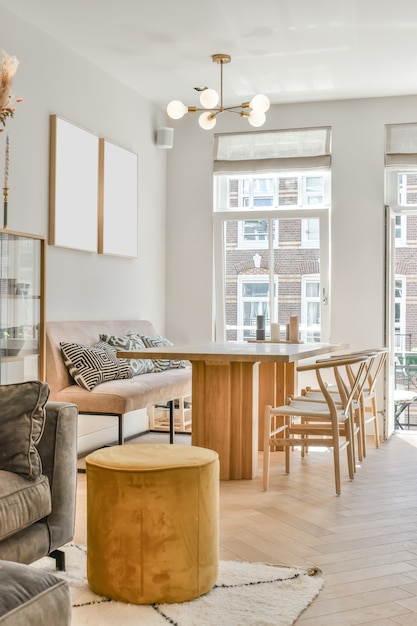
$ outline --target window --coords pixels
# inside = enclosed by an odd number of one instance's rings
[[[270,336],[270,323],[278,323],[281,328],[281,338],[285,340],[285,329],[291,315],[299,315],[303,341],[328,341],[330,316],[328,302],[329,266],[330,148],[330,129],[326,128],[240,133],[233,135],[216,135],[215,140],[214,185],[214,215],[216,330],[216,340],[245,340],[256,336],[256,315],[263,314],[266,319],[266,338]]]
[[[330,181],[329,172],[325,171],[321,173],[284,173],[267,174],[262,177],[258,175],[232,176],[226,176],[223,181],[216,180],[217,194],[217,210],[256,209],[260,207],[271,208],[317,206],[328,206],[330,202]]]
[[[228,210],[244,210],[252,211],[260,209],[316,207],[328,206],[330,202],[330,174],[326,170],[321,173],[267,175],[263,177],[256,175],[216,177],[215,185],[218,192],[216,196],[220,206]],[[268,235],[267,220],[249,219],[244,221],[239,230],[238,246],[242,248],[266,248],[268,244]],[[318,247],[319,236],[318,232],[319,222],[312,219],[303,224],[301,245],[307,247]],[[277,245],[278,229],[275,221],[273,227],[274,245]]]

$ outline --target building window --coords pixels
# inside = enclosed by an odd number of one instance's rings
[[[270,320],[270,310],[269,275],[243,275],[238,277],[238,310],[237,329],[236,339],[239,341],[256,338],[256,319],[258,315],[265,315],[265,326],[269,328]],[[277,282],[274,283],[274,299],[276,302]]]
[[[315,342],[320,341],[320,329],[321,325],[320,318],[321,305],[320,300],[320,278],[318,275],[302,276],[302,295],[301,318],[301,339],[306,342]]]
[[[247,220],[239,221],[238,236],[238,247],[240,248],[263,249],[268,247],[269,243],[269,219],[254,219],[252,220]],[[274,246],[278,246],[278,222],[274,219],[272,225]]]
[[[406,281],[405,277],[396,276],[395,281],[395,310],[394,314],[395,318],[394,320],[395,328],[394,326],[395,338],[395,349],[402,352],[407,349],[406,330]]]
[[[302,236],[301,241],[301,245],[304,247],[313,247],[318,248],[319,246],[320,235],[319,230],[320,223],[318,219],[303,219],[301,227],[302,228],[301,233]]]

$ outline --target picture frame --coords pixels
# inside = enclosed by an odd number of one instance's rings
[[[49,231],[48,244],[90,252],[98,252],[98,235],[97,231],[98,215],[98,162],[99,142],[98,137],[86,130],[56,115],[50,115],[50,188],[49,211]]]
[[[137,154],[105,139],[100,137],[99,144],[99,218],[98,253],[134,258],[138,257],[138,159]]]

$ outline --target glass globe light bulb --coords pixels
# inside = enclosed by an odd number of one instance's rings
[[[257,111],[266,112],[270,107],[270,102],[268,97],[262,94],[257,94],[259,95],[254,96],[250,102],[249,104],[252,109],[256,109]]]
[[[251,114],[248,116],[248,121],[251,125],[255,127],[259,127],[263,125],[264,124],[266,120],[266,116],[264,112],[257,110],[253,110],[249,113]]]
[[[179,100],[173,100],[168,104],[167,109],[167,113],[170,118],[175,119],[180,119],[188,112],[188,108]]]
[[[206,112],[208,113],[202,113],[199,117],[199,124],[201,128],[205,130],[209,130],[213,128],[216,124],[216,117],[210,117],[212,113]]]
[[[219,96],[217,92],[213,89],[204,89],[200,94],[200,103],[204,108],[211,109],[217,106],[219,100]]]

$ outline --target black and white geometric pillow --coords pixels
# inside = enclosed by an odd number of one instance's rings
[[[74,380],[80,387],[91,390],[100,383],[118,379],[125,379],[133,377],[128,360],[124,359],[118,359],[116,356],[116,350],[101,340],[92,346],[69,342],[60,342],[60,346],[66,367]]]
[[[153,359],[154,364],[154,368],[155,372],[160,372],[169,369],[175,369],[187,367],[185,361],[176,359]],[[167,346],[173,346],[173,343],[166,338],[162,336],[151,337],[144,335],[139,335],[142,341],[147,348],[155,348]],[[131,334],[129,333],[130,336],[138,336]]]
[[[124,336],[117,336],[105,334],[100,334],[100,339],[118,350],[134,350],[136,349],[141,350],[145,349],[144,343],[138,338],[134,338],[128,335]],[[154,372],[154,365],[152,360],[148,359],[128,359],[132,372],[133,376],[140,375],[145,373]]]

